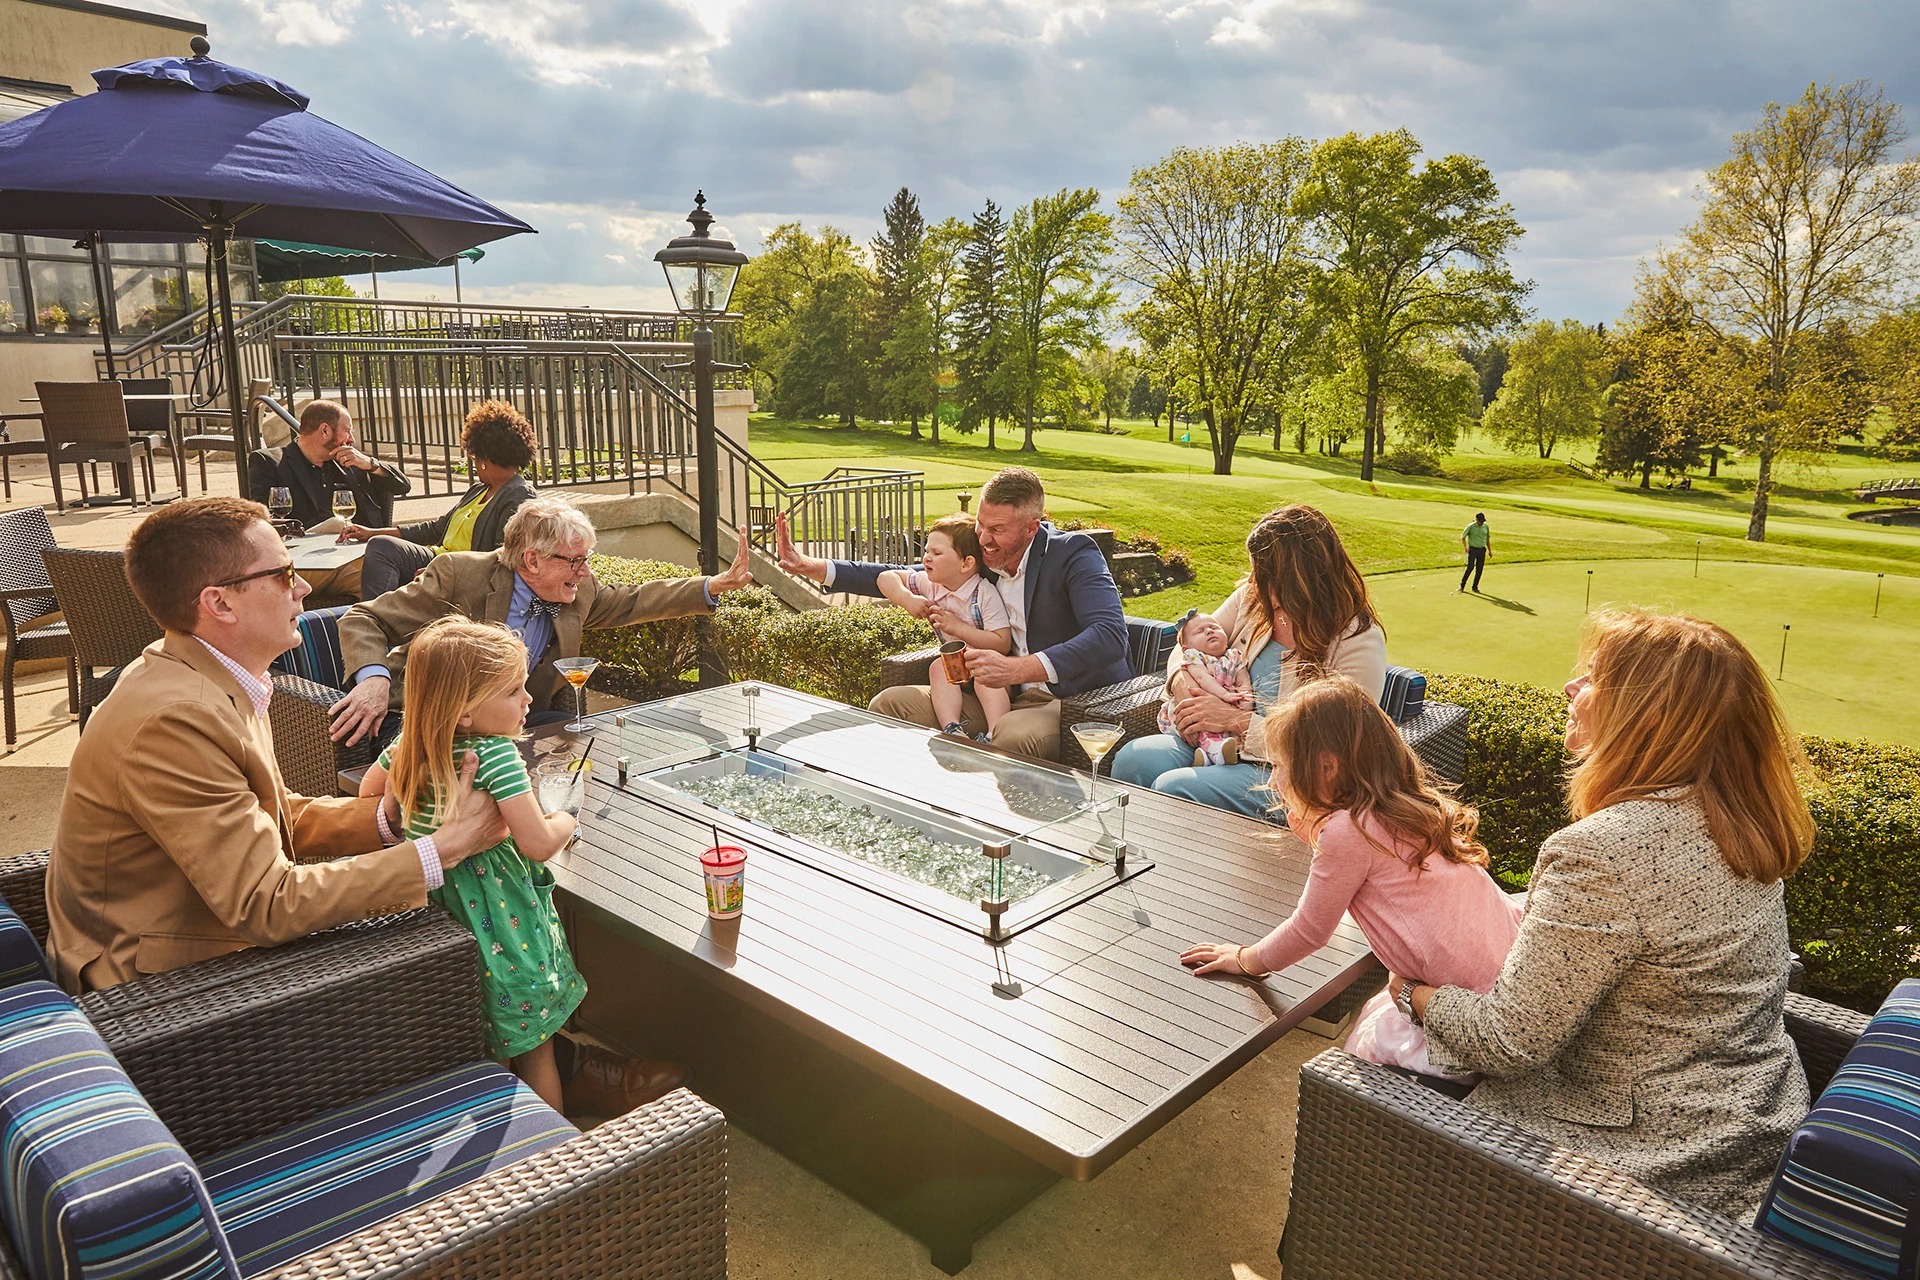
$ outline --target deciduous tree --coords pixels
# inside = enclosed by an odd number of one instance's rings
[[[1133,171],[1129,192],[1118,201],[1122,246],[1119,271],[1144,292],[1130,319],[1137,333],[1154,335],[1178,362],[1176,378],[1191,388],[1190,400],[1207,423],[1216,474],[1230,474],[1235,447],[1260,408],[1276,406],[1293,357],[1314,338],[1319,318],[1309,289],[1313,268],[1303,255],[1307,228],[1295,205],[1310,165],[1309,145],[1296,137],[1275,142],[1210,149],[1180,148],[1153,165]]]
[[[1509,345],[1507,368],[1499,392],[1483,414],[1482,426],[1496,441],[1513,453],[1535,450],[1540,458],[1549,459],[1560,442],[1592,439],[1596,433],[1603,409],[1602,395],[1613,363],[1604,340],[1594,329],[1579,322],[1541,320],[1530,326]]]
[[[1299,207],[1315,224],[1315,254],[1325,268],[1320,277],[1326,314],[1358,361],[1364,405],[1362,479],[1370,480],[1384,419],[1384,382],[1396,354],[1421,339],[1470,340],[1517,321],[1520,301],[1531,286],[1514,278],[1505,257],[1523,232],[1485,166],[1475,158],[1456,154],[1415,165],[1422,148],[1408,131],[1364,136],[1351,133],[1316,145]]]
[[[1703,209],[1685,234],[1684,255],[1675,258],[1705,320],[1722,333],[1746,338],[1759,362],[1758,399],[1745,440],[1760,464],[1746,537],[1764,541],[1776,461],[1785,450],[1821,448],[1834,415],[1815,411],[1818,398],[1841,386],[1833,337],[1836,323],[1867,320],[1886,306],[1905,275],[1915,216],[1920,210],[1920,159],[1895,157],[1907,135],[1900,109],[1877,88],[1861,81],[1839,86],[1811,84],[1798,101],[1787,106],[1770,103],[1753,129],[1734,136],[1729,158],[1709,173],[1702,189]]]
[[[1100,324],[1116,297],[1102,270],[1112,242],[1112,218],[1098,209],[1099,191],[1086,188],[1039,197],[1015,212],[1007,230],[1005,271],[1011,316],[1007,358],[1001,363],[1022,414],[1025,433],[1021,451],[1034,452],[1035,411],[1053,389],[1074,376],[1073,352],[1104,341]]]

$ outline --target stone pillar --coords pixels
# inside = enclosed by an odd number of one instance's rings
[[[715,389],[715,424],[717,433],[729,440],[742,452],[748,452],[748,436],[749,414],[755,407],[753,390],[749,389]]]

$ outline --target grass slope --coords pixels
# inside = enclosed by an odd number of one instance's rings
[[[1273,450],[1269,440],[1243,441],[1230,476],[1214,476],[1204,444],[1184,448],[1148,423],[1125,424],[1125,435],[1045,429],[1036,454],[1019,454],[1017,433],[1001,433],[999,449],[986,450],[984,433],[912,442],[904,427],[868,424],[853,429],[755,418],[751,426],[752,451],[787,480],[810,480],[842,465],[893,466],[925,473],[929,515],[955,510],[961,490],[974,491],[1002,465],[1031,465],[1047,484],[1051,513],[1105,522],[1124,534],[1150,532],[1192,554],[1197,580],[1186,586],[1128,602],[1130,613],[1170,617],[1190,606],[1212,607],[1230,590],[1245,568],[1244,535],[1261,513],[1288,502],[1310,502],[1333,518],[1355,559],[1382,594],[1394,658],[1409,665],[1558,684],[1572,659],[1579,600],[1568,615],[1557,583],[1583,593],[1586,567],[1597,568],[1596,598],[1698,612],[1737,630],[1768,663],[1777,654],[1781,622],[1795,625],[1784,691],[1803,729],[1834,734],[1920,743],[1920,724],[1890,704],[1911,702],[1878,677],[1888,655],[1913,651],[1915,610],[1906,604],[1920,588],[1920,529],[1885,529],[1846,520],[1860,505],[1845,488],[1893,473],[1899,466],[1847,454],[1787,473],[1763,545],[1744,541],[1753,467],[1736,463],[1686,493],[1594,481],[1559,462],[1476,450],[1475,441],[1447,461],[1447,477],[1412,477],[1379,470],[1372,486],[1359,481],[1355,461]],[[1500,590],[1533,611],[1437,602],[1458,578],[1458,532],[1481,509],[1494,526]],[[1865,619],[1876,573],[1889,575],[1881,627],[1856,634],[1838,623],[1865,590]],[[1696,552],[1706,567],[1698,586],[1691,576]],[[1790,598],[1801,616],[1780,612]]]

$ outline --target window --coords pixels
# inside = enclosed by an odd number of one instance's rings
[[[33,337],[97,337],[102,331],[89,251],[64,238],[0,234],[0,341]],[[111,313],[107,318],[114,335],[131,339],[156,331],[205,306],[205,250],[199,243],[184,244],[109,244],[105,250],[112,283]],[[251,243],[236,243],[230,274],[236,303],[258,298]]]

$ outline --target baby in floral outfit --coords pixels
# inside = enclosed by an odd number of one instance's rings
[[[1202,691],[1251,710],[1254,704],[1250,677],[1241,648],[1231,646],[1227,631],[1210,615],[1191,609],[1181,625],[1177,642],[1181,645],[1179,661],[1168,678],[1157,718],[1160,731],[1180,738],[1172,710],[1180,699]],[[1198,735],[1192,766],[1239,763],[1239,743],[1237,735],[1209,731]]]

